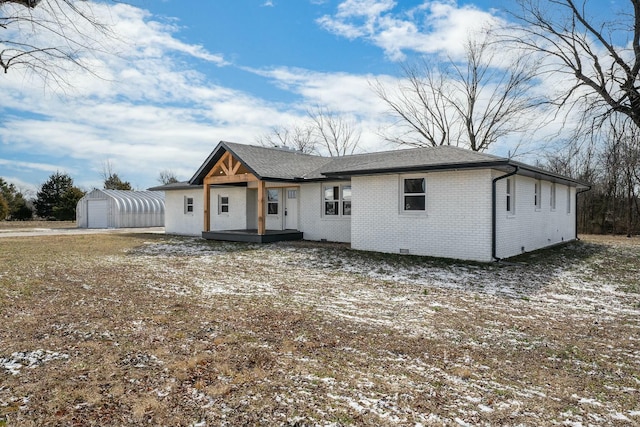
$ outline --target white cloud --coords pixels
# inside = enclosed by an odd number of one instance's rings
[[[405,60],[407,51],[423,54],[440,53],[456,56],[462,53],[463,43],[470,33],[484,30],[499,23],[498,19],[489,12],[483,11],[472,5],[458,6],[454,0],[426,1],[418,7],[396,11],[398,4],[390,0],[346,0],[338,6],[337,12],[333,15],[326,15],[318,19],[317,23],[326,30],[340,36],[351,39],[362,38],[383,49],[387,57],[395,61]]]

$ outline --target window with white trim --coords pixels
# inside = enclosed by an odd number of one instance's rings
[[[566,190],[567,197],[566,195],[567,203],[567,214],[570,214],[571,212],[571,187],[569,186],[567,186],[567,192]]]
[[[402,194],[403,211],[408,212],[417,212],[426,210],[426,179],[422,177],[423,178],[404,178],[403,181],[403,196]]]
[[[538,210],[541,208],[541,191],[542,185],[541,180],[537,180],[535,181],[534,192],[534,201],[535,209]]]
[[[229,212],[229,197],[227,196],[219,195],[218,198],[218,214],[228,214]]]
[[[189,197],[185,196],[184,199],[184,214],[193,213],[194,209],[194,201],[193,197]]]
[[[346,186],[342,186],[342,214],[345,216],[350,216],[351,214],[351,186],[349,185],[344,185]]]
[[[332,185],[323,187],[323,215],[328,217],[349,216],[351,215],[351,185],[345,185],[341,186],[337,185]]]
[[[552,184],[551,182],[550,193],[550,207],[551,211],[555,211],[556,209],[556,184],[554,181]]]
[[[510,177],[506,179],[506,210],[509,215],[515,215],[515,178]]]
[[[279,189],[267,189],[267,215],[278,215],[279,209]]]

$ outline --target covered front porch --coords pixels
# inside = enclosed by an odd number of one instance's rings
[[[291,240],[301,240],[304,234],[298,230],[298,202],[299,186],[292,182],[272,181],[258,176],[230,153],[226,151],[210,170],[204,179],[204,229],[201,236],[205,239],[227,241],[263,243]]]
[[[257,229],[246,229],[244,230],[224,230],[203,232],[201,237],[212,240],[240,242],[259,243],[268,243],[282,241],[303,240],[303,233],[296,230],[265,230],[265,234],[259,234]]]

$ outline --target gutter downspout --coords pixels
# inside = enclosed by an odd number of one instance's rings
[[[578,235],[578,230],[577,226],[578,220],[578,195],[580,194],[591,190],[592,186],[588,186],[587,188],[582,190],[583,191],[577,191],[576,187],[575,202],[575,240],[579,240]]]
[[[497,204],[496,185],[497,181],[507,178],[514,175],[518,172],[519,168],[517,165],[511,165],[515,169],[511,172],[493,179],[492,182],[492,257],[496,262],[501,260],[496,256],[497,248]]]

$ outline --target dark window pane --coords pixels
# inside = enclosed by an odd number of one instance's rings
[[[193,212],[193,205],[188,205],[187,208],[187,212]]]
[[[279,200],[278,195],[279,195],[279,191],[274,189],[271,189],[267,190],[267,198],[269,202],[276,202]]]
[[[230,203],[228,201],[228,197],[221,197],[221,204],[226,204]]]
[[[277,215],[278,213],[278,203],[268,203],[268,214],[271,215]]]
[[[424,178],[420,178],[416,179],[404,179],[404,193],[425,193],[425,182]]]
[[[347,216],[351,215],[351,201],[344,201],[343,204],[343,215]]]
[[[335,202],[325,202],[325,215],[338,215],[338,203],[337,201]]]
[[[224,213],[228,213],[229,211],[229,206],[227,205],[222,205],[221,208],[221,212]]]
[[[425,211],[425,195],[422,196],[405,196],[404,200],[405,202],[405,210],[410,211]]]

